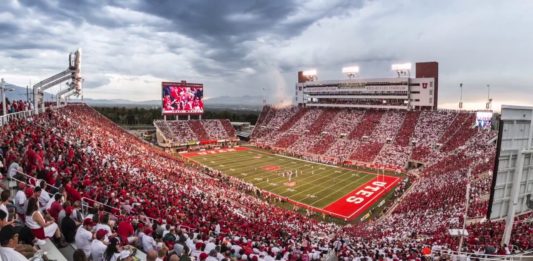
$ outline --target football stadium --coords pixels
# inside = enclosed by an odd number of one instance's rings
[[[491,93],[491,84],[484,85],[481,106],[472,109],[473,92],[462,93],[468,81],[450,86],[452,58],[435,59],[435,55],[412,55],[412,59],[370,59],[363,58],[315,59],[323,54],[336,55],[333,50],[300,43],[302,49],[312,48],[314,65],[304,56],[296,56],[273,74],[257,70],[292,46],[278,37],[247,40],[244,25],[260,28],[258,14],[273,18],[284,9],[269,2],[254,4],[241,14],[228,11],[251,3],[213,3],[202,9],[202,0],[187,6],[184,14],[172,3],[89,4],[10,1],[1,4],[0,26],[28,9],[35,20],[20,27],[10,23],[6,30],[17,29],[13,43],[28,32],[48,45],[0,45],[0,88],[0,260],[72,260],[251,261],[476,260],[533,260],[533,103],[492,103],[514,93],[513,87]],[[332,16],[328,13],[308,24],[309,31],[354,15]],[[76,26],[82,28],[62,43],[44,36]],[[282,21],[278,26],[300,26],[308,20],[297,17]],[[461,78],[479,77],[479,68],[469,71],[462,67]],[[314,7],[302,4],[290,12],[312,12]],[[173,43],[161,48],[154,39],[169,37]],[[186,18],[168,17],[164,12],[177,10]],[[266,52],[270,40],[283,51]],[[239,83],[246,88],[245,96],[236,96]],[[186,45],[201,40],[202,51]],[[446,103],[456,94],[461,98],[450,107]],[[253,57],[255,66],[240,68]],[[65,14],[83,7],[87,13]],[[270,93],[262,84],[276,86]],[[425,56],[430,57],[421,61],[405,62]],[[128,100],[128,95],[137,95],[138,101]],[[105,20],[102,14],[112,17],[118,21]],[[62,14],[51,17],[50,9]],[[354,6],[334,5],[344,10]],[[112,53],[101,56],[102,48]],[[210,12],[214,6],[221,14]],[[196,35],[205,28],[209,33]],[[224,60],[223,66],[214,62]]]

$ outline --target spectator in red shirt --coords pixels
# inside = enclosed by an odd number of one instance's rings
[[[122,243],[123,244],[127,244],[136,245],[137,239],[134,235],[135,232],[132,224],[130,220],[125,218],[123,219],[118,224],[117,233],[119,236]]]
[[[63,196],[59,193],[54,195],[54,200],[55,200],[51,205],[51,206],[47,211],[54,219],[57,223],[58,221],[59,223],[58,216],[62,209],[63,209],[61,200]]]

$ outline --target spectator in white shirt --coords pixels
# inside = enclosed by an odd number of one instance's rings
[[[86,256],[89,257],[91,253],[91,242],[93,238],[92,230],[94,226],[92,219],[88,218],[84,220],[83,225],[79,227],[76,233],[75,238],[75,244],[77,249],[82,249]]]
[[[156,249],[157,245],[157,244],[153,237],[152,236],[152,232],[153,232],[151,228],[146,228],[143,235],[142,235],[141,239],[143,250],[146,252]]]
[[[24,217],[25,215],[25,208],[24,206],[27,200],[27,197],[24,191],[25,187],[25,184],[23,183],[19,183],[19,189],[15,195],[15,197],[14,202],[16,211],[20,216]]]
[[[91,252],[91,257],[93,261],[104,261],[104,257],[103,255],[105,251],[107,248],[106,243],[105,245],[103,241],[105,237],[106,233],[108,232],[102,229],[96,232],[96,239],[94,239],[91,243],[91,248],[90,246]]]
[[[8,169],[7,176],[9,178],[14,178],[18,171],[22,169],[21,168],[20,165],[16,162],[12,162],[9,167]]]
[[[46,210],[47,203],[51,200],[50,194],[46,191],[46,182],[43,180],[42,180],[39,185],[41,188],[42,189],[38,199],[40,207],[41,206],[44,206],[40,208],[42,211]]]

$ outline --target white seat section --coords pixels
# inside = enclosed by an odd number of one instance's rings
[[[46,242],[44,245],[40,246],[40,249],[46,251],[46,255],[49,259],[59,261],[68,261],[52,242],[50,239],[46,239],[45,242]]]

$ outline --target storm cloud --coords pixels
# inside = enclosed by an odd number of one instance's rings
[[[531,31],[533,2],[525,0],[497,1],[435,1],[414,0],[404,1],[367,0],[353,1],[288,1],[280,0],[260,1],[230,0],[226,1],[164,0],[101,1],[91,0],[69,1],[5,0],[0,3],[0,74],[9,82],[25,86],[30,81],[35,82],[66,68],[68,53],[78,48],[83,49],[82,70],[85,80],[85,97],[95,98],[143,100],[158,99],[160,92],[160,81],[173,80],[185,80],[205,83],[207,97],[227,95],[239,96],[269,94],[271,102],[290,100],[298,69],[318,68],[320,79],[341,79],[340,68],[346,65],[356,64],[361,66],[361,78],[393,77],[389,64],[397,62],[438,61],[440,65],[440,102],[443,107],[454,107],[458,103],[459,93],[458,85],[463,82],[465,102],[473,107],[480,106],[486,98],[486,85],[490,83],[495,103],[515,103],[530,104],[533,99],[533,76],[530,72],[533,64],[533,35]]]

